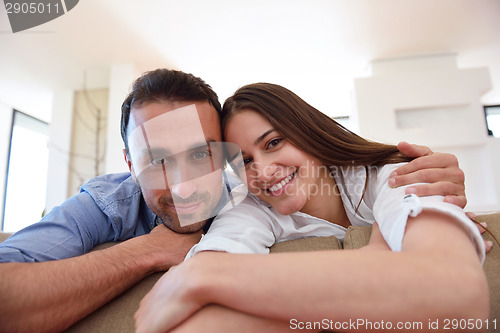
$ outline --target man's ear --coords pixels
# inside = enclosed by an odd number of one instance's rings
[[[137,181],[135,173],[133,169],[132,163],[127,153],[127,150],[125,149],[122,150],[124,157],[124,159],[134,180],[137,184]]]

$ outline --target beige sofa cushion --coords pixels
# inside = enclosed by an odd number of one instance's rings
[[[11,235],[10,233],[0,232],[0,242],[2,242],[6,239]]]
[[[270,253],[287,252],[315,251],[323,250],[342,249],[342,245],[340,241],[334,236],[328,237],[314,237],[298,239],[297,240],[280,242],[273,245],[270,249]]]
[[[486,232],[483,236],[484,239],[491,240],[494,244],[493,248],[487,253],[483,267],[488,281],[490,300],[490,322],[496,319],[496,329],[491,328],[486,331],[489,332],[500,332],[500,244],[497,243],[490,234]],[[486,222],[488,226],[488,230],[495,236],[497,240],[500,240],[500,213],[483,215],[477,217],[477,222]]]
[[[368,244],[370,238],[371,232],[372,227],[358,227],[350,226],[347,230],[344,240],[343,249],[357,249],[362,247]]]
[[[147,277],[127,291],[85,318],[81,320],[64,332],[81,333],[118,333],[135,332],[135,324],[133,316],[137,310],[142,299],[164,273],[158,272]]]

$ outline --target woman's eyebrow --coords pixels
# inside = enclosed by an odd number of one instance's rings
[[[271,129],[267,131],[260,136],[255,140],[254,145],[257,145],[265,139],[265,137],[274,131],[275,131],[272,127]]]

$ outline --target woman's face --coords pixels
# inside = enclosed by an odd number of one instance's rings
[[[246,171],[248,188],[253,193],[266,202],[272,205],[280,214],[287,215],[299,211],[309,214],[313,213],[315,198],[323,194],[327,187],[336,185],[329,175],[329,170],[316,159],[296,147],[279,133],[263,116],[252,110],[244,110],[231,117],[225,129],[226,141],[233,142],[241,148]]]

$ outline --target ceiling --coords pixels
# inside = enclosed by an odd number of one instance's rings
[[[500,77],[500,0],[254,0],[250,1],[220,0],[141,0],[80,0],[76,7],[59,18],[34,28],[13,34],[4,7],[0,8],[0,103],[24,109],[29,113],[40,111],[42,118],[50,118],[51,93],[58,89],[107,88],[111,64],[134,63],[139,70],[168,67],[190,72],[205,79],[224,99],[242,84],[258,81],[279,83],[293,90],[316,107],[330,115],[347,115],[353,107],[353,78],[370,75],[370,60],[382,58],[452,52],[457,53],[460,66],[487,66]]]

